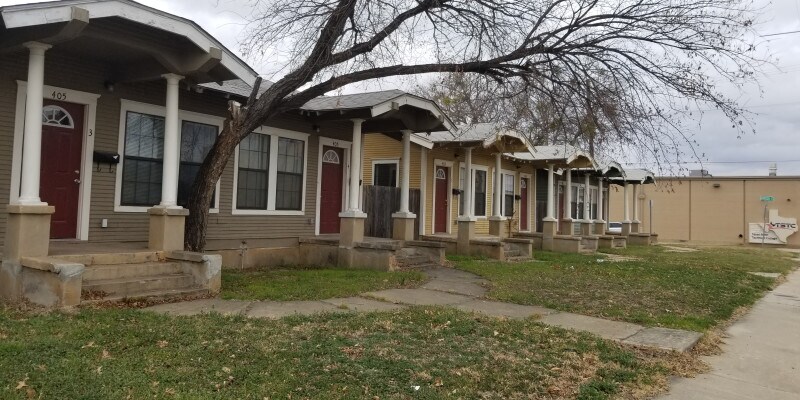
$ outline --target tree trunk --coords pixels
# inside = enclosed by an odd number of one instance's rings
[[[226,165],[240,141],[240,136],[237,130],[231,128],[233,124],[227,120],[225,127],[219,136],[202,165],[196,177],[189,196],[188,207],[190,213],[187,219],[185,229],[185,249],[189,251],[202,252],[205,248],[209,209],[216,186],[216,182],[220,179]]]

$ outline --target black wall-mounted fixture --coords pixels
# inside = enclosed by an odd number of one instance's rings
[[[462,190],[455,188],[452,189],[452,194],[455,196],[460,196],[463,192]]]
[[[109,166],[109,172],[113,172],[113,166],[119,164],[120,160],[120,154],[113,152],[93,151],[93,160],[97,165],[97,171],[100,171],[102,163]]]

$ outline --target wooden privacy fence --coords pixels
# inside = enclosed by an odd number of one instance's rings
[[[367,218],[365,222],[365,236],[387,238],[392,238],[393,224],[392,214],[400,210],[401,188],[384,186],[365,186],[363,190],[363,209],[367,214]],[[419,235],[420,208],[421,191],[418,189],[410,189],[409,196],[409,210],[416,215],[414,233],[417,240]]]

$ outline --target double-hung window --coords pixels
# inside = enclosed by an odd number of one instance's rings
[[[237,209],[267,210],[267,202],[269,174],[270,136],[257,133],[250,133],[239,145],[238,166]]]
[[[302,212],[304,207],[306,163],[307,135],[273,128],[264,128],[252,133],[239,144],[237,156],[234,194],[235,198],[233,214],[274,214]]]
[[[151,207],[160,203],[161,199],[163,158],[163,149],[165,125],[164,117],[130,111],[126,113],[124,148],[124,165],[122,173],[120,204],[124,206],[132,206]]]
[[[577,219],[585,219],[585,186],[579,186],[577,190],[577,200],[576,198],[577,206]]]
[[[165,130],[164,107],[125,100],[121,100],[121,116],[119,150],[122,156],[120,171],[117,176],[117,185],[115,211],[126,212],[143,212],[161,202],[162,189]],[[177,193],[177,203],[181,206],[187,206],[191,188],[199,171],[201,165],[216,140],[222,119],[216,117],[180,110],[179,115],[179,163]],[[210,204],[211,212],[216,212],[218,185]]]
[[[188,205],[188,201],[191,189],[196,177],[205,158],[209,152],[215,141],[218,133],[218,126],[199,123],[185,120],[182,122],[181,133],[180,162],[178,188],[178,205],[185,207]],[[213,195],[209,208],[215,208],[215,199],[216,195]]]
[[[462,194],[459,200],[459,215],[465,215],[465,202],[466,196],[472,196],[473,202],[473,216],[486,216],[486,201],[487,179],[487,170],[483,169],[478,169],[473,167],[471,176],[472,182],[472,193],[466,193],[465,188],[465,180],[467,176],[466,172],[466,168],[462,166],[459,171],[459,184]]]
[[[304,165],[304,141],[300,140],[281,137],[278,137],[278,146],[277,179],[275,210],[289,210],[300,211],[302,208]]]
[[[503,216],[508,217],[513,217],[514,213],[515,192],[514,181],[515,176],[511,174],[503,174]]]

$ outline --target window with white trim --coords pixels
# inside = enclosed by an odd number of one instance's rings
[[[120,204],[127,206],[142,206],[149,207],[160,203],[163,161],[164,118],[147,114],[129,111],[126,115],[124,155],[124,164],[122,174],[122,186]]]
[[[304,205],[306,170],[307,134],[266,127],[253,132],[239,144],[236,156],[236,168],[235,172],[233,214],[293,214],[303,212]],[[322,155],[322,162],[341,162],[337,154],[326,153]]]
[[[597,219],[597,212],[598,188],[596,187],[591,187],[590,192],[590,219],[595,220]]]
[[[177,201],[179,206],[187,207],[190,192],[203,161],[209,152],[215,141],[218,134],[218,126],[183,120],[181,128],[180,165],[179,170],[178,193]],[[216,193],[212,197],[209,208],[215,208]]]
[[[577,189],[577,196],[576,200],[577,206],[577,219],[581,219],[581,220],[585,218],[585,187],[581,184]]]
[[[472,185],[472,194],[465,193],[465,181],[466,175],[464,166],[461,166],[459,172],[459,187],[462,193],[459,199],[459,215],[463,216],[464,214],[466,196],[471,195],[473,200],[473,216],[482,217],[486,217],[487,177],[488,173],[487,169],[477,168],[473,166],[471,173]]]
[[[301,140],[279,137],[278,142],[277,176],[276,183],[276,193],[275,210],[289,210],[300,211],[302,207],[304,163],[304,141]]]
[[[267,210],[268,181],[269,175],[270,136],[258,133],[250,133],[239,145],[238,177],[237,186],[237,209]]]
[[[503,174],[503,200],[502,207],[503,205],[502,215],[506,217],[513,217],[514,213],[515,191],[515,184],[514,186],[515,176],[512,174]]]
[[[373,186],[380,186],[397,187],[398,162],[395,161],[391,162],[373,162]]]

